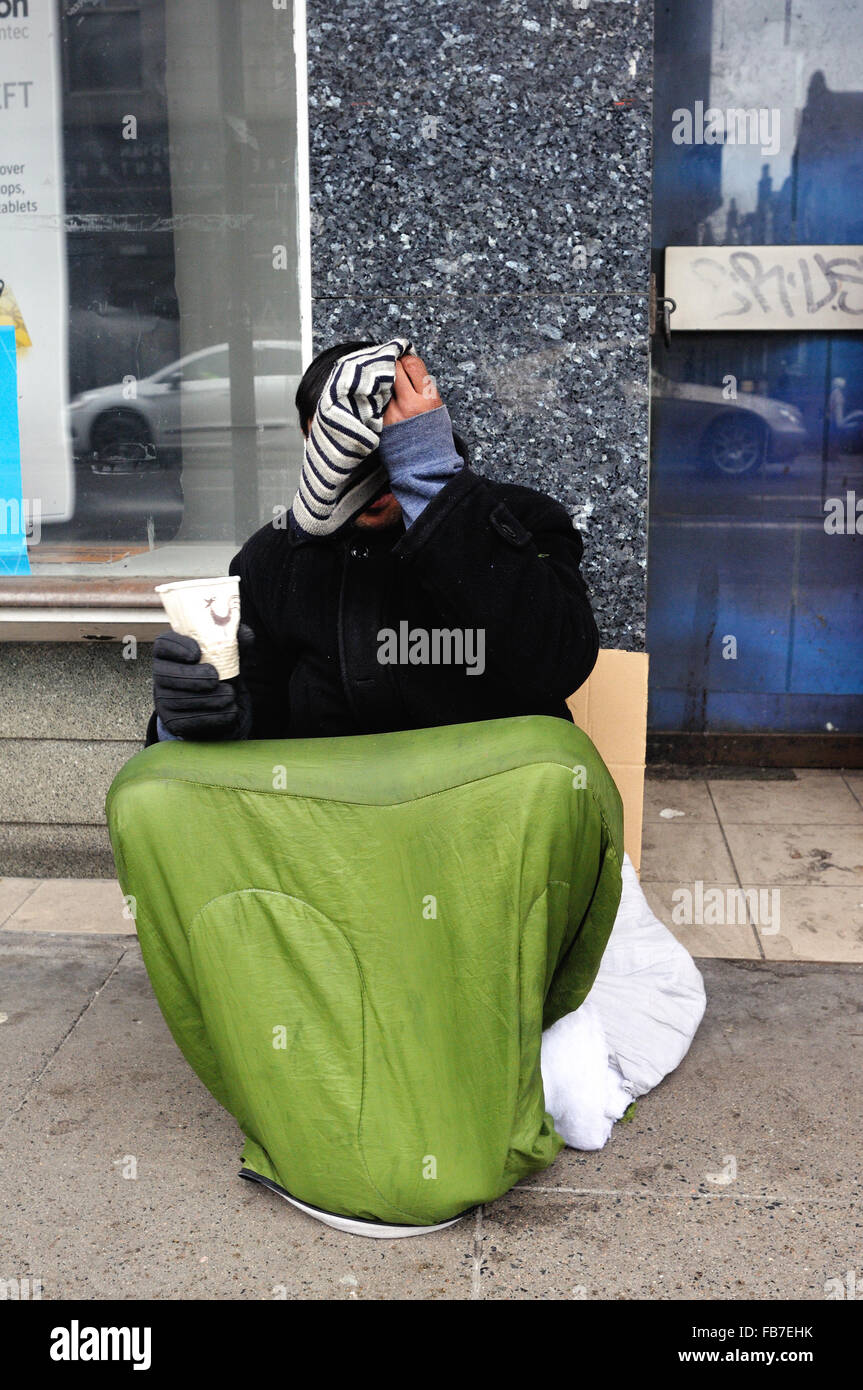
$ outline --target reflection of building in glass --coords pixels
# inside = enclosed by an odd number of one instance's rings
[[[144,8],[138,4],[87,10],[73,4],[64,5],[62,37],[63,122],[70,320],[69,357],[71,395],[129,374],[142,378],[179,354],[167,116],[164,75],[165,65],[164,0],[154,0]]]
[[[806,106],[803,111],[793,166],[796,183],[796,207],[792,207],[791,221],[797,223],[795,239],[802,242],[856,243],[863,240],[863,92],[831,92],[820,70],[811,78]]]
[[[825,501],[863,490],[863,332],[845,331],[676,331],[672,315],[670,346],[659,333],[653,338],[647,647],[651,653],[650,726],[653,731],[723,733],[858,730],[863,716],[863,651],[860,640],[859,561],[854,551],[824,532]],[[682,0],[665,0],[656,6],[657,82],[654,133],[655,164],[654,266],[660,288],[665,247],[863,244],[863,92],[830,90],[824,74],[852,71],[850,56],[863,18],[863,0],[784,6],[753,6],[745,0],[720,0],[704,9]],[[709,106],[779,104],[789,140],[779,161],[762,149],[675,145],[668,114],[696,99]],[[704,198],[695,171],[714,158],[715,200]],[[742,659],[724,660],[716,634],[734,634]],[[796,99],[790,89],[797,60],[804,85]]]
[[[731,199],[726,213],[724,229],[714,221],[701,221],[695,240],[700,244],[717,244],[732,245],[808,244],[856,244],[863,241],[863,92],[836,92],[829,90],[823,72],[815,72],[810,81],[789,175],[778,190],[774,190],[769,165],[764,163],[757,187],[756,210],[740,216],[735,198]]]
[[[183,477],[183,540],[243,540],[286,498],[286,468],[297,472],[303,451],[291,401],[299,362],[299,280],[293,260],[297,213],[292,175],[295,162],[295,93],[291,32],[274,6],[263,21],[253,8],[221,0],[185,0],[182,6],[155,0],[102,0],[82,8],[80,0],[62,0],[63,121],[70,307],[69,370],[75,452],[87,488],[90,470],[114,479],[145,464]],[[148,525],[153,503],[138,508],[130,495],[130,510]],[[208,362],[207,379],[195,378],[193,363]],[[267,361],[273,343],[290,363]]]
[[[697,101],[709,106],[714,0],[699,0],[697,7],[688,0],[667,0],[657,15],[657,24],[675,37],[673,44],[656,43],[654,126],[657,133],[653,177],[653,244],[656,248],[697,243],[696,228],[707,225],[707,219],[721,207],[722,146],[710,144],[674,144],[670,137],[675,109],[693,110]]]
[[[725,210],[700,223],[692,240],[700,244],[744,245],[799,244],[856,244],[863,241],[863,93],[830,91],[822,71],[815,71],[810,80],[788,178],[776,189],[767,162],[760,168],[755,209],[742,215],[733,197]],[[693,335],[666,370],[680,380],[710,384],[729,374],[766,394],[794,405],[803,412],[813,449],[822,450],[826,415],[825,380],[830,380],[825,341],[809,334],[723,335],[719,338]],[[862,401],[860,364],[862,348],[856,335],[845,334],[830,347],[832,365],[847,373],[853,406]],[[733,150],[724,149],[724,158],[733,158]]]

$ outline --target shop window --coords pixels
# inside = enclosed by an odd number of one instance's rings
[[[141,15],[139,6],[105,6],[95,11],[78,8],[76,12],[64,16],[63,40],[67,58],[69,91],[76,92],[137,91],[142,86],[142,64]]]
[[[3,44],[10,71],[21,75],[0,128],[2,263],[0,267],[0,424],[8,422],[0,455],[0,601],[15,581],[181,577],[222,572],[245,538],[290,505],[299,475],[303,442],[292,401],[302,369],[301,320],[309,288],[301,286],[297,194],[297,64],[292,10],[227,0],[143,0],[138,4],[44,0]]]
[[[671,318],[670,343],[657,333],[653,345],[647,644],[651,654],[650,727],[654,734],[857,733],[863,725],[863,613],[859,526],[851,512],[863,494],[863,102],[859,56],[863,42],[863,0],[749,8],[728,0],[658,0],[656,11],[656,100],[654,110],[654,269],[659,289],[676,294],[666,277],[668,247],[688,249],[704,279]],[[719,282],[731,288],[731,313],[708,317]],[[758,318],[776,304],[782,312],[763,329]],[[801,296],[792,313],[787,287]]]

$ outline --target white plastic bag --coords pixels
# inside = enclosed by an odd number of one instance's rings
[[[629,857],[624,855],[622,899],[593,989],[579,1010],[562,1018],[543,1034],[541,1060],[546,1106],[567,1145],[583,1150],[603,1148],[614,1125],[634,1098],[644,1095],[679,1065],[689,1048],[707,1005],[703,979],[689,953],[650,909]]]

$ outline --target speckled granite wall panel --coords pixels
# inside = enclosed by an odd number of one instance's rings
[[[314,323],[316,348],[343,337],[409,333],[427,360],[481,473],[537,487],[562,500],[585,535],[586,562],[604,645],[643,648],[646,546],[649,212],[652,6],[639,0],[581,5],[568,0],[487,4],[429,0],[419,9],[400,0],[348,0],[335,10],[311,0],[308,14]]]

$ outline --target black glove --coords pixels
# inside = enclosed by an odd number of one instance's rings
[[[153,648],[153,694],[156,713],[167,731],[182,739],[205,741],[239,740],[248,737],[252,723],[251,701],[242,678],[242,662],[251,654],[255,635],[248,625],[240,624],[237,635],[241,667],[239,676],[221,681],[214,666],[200,662],[201,651],[197,641],[170,629],[156,638]]]

